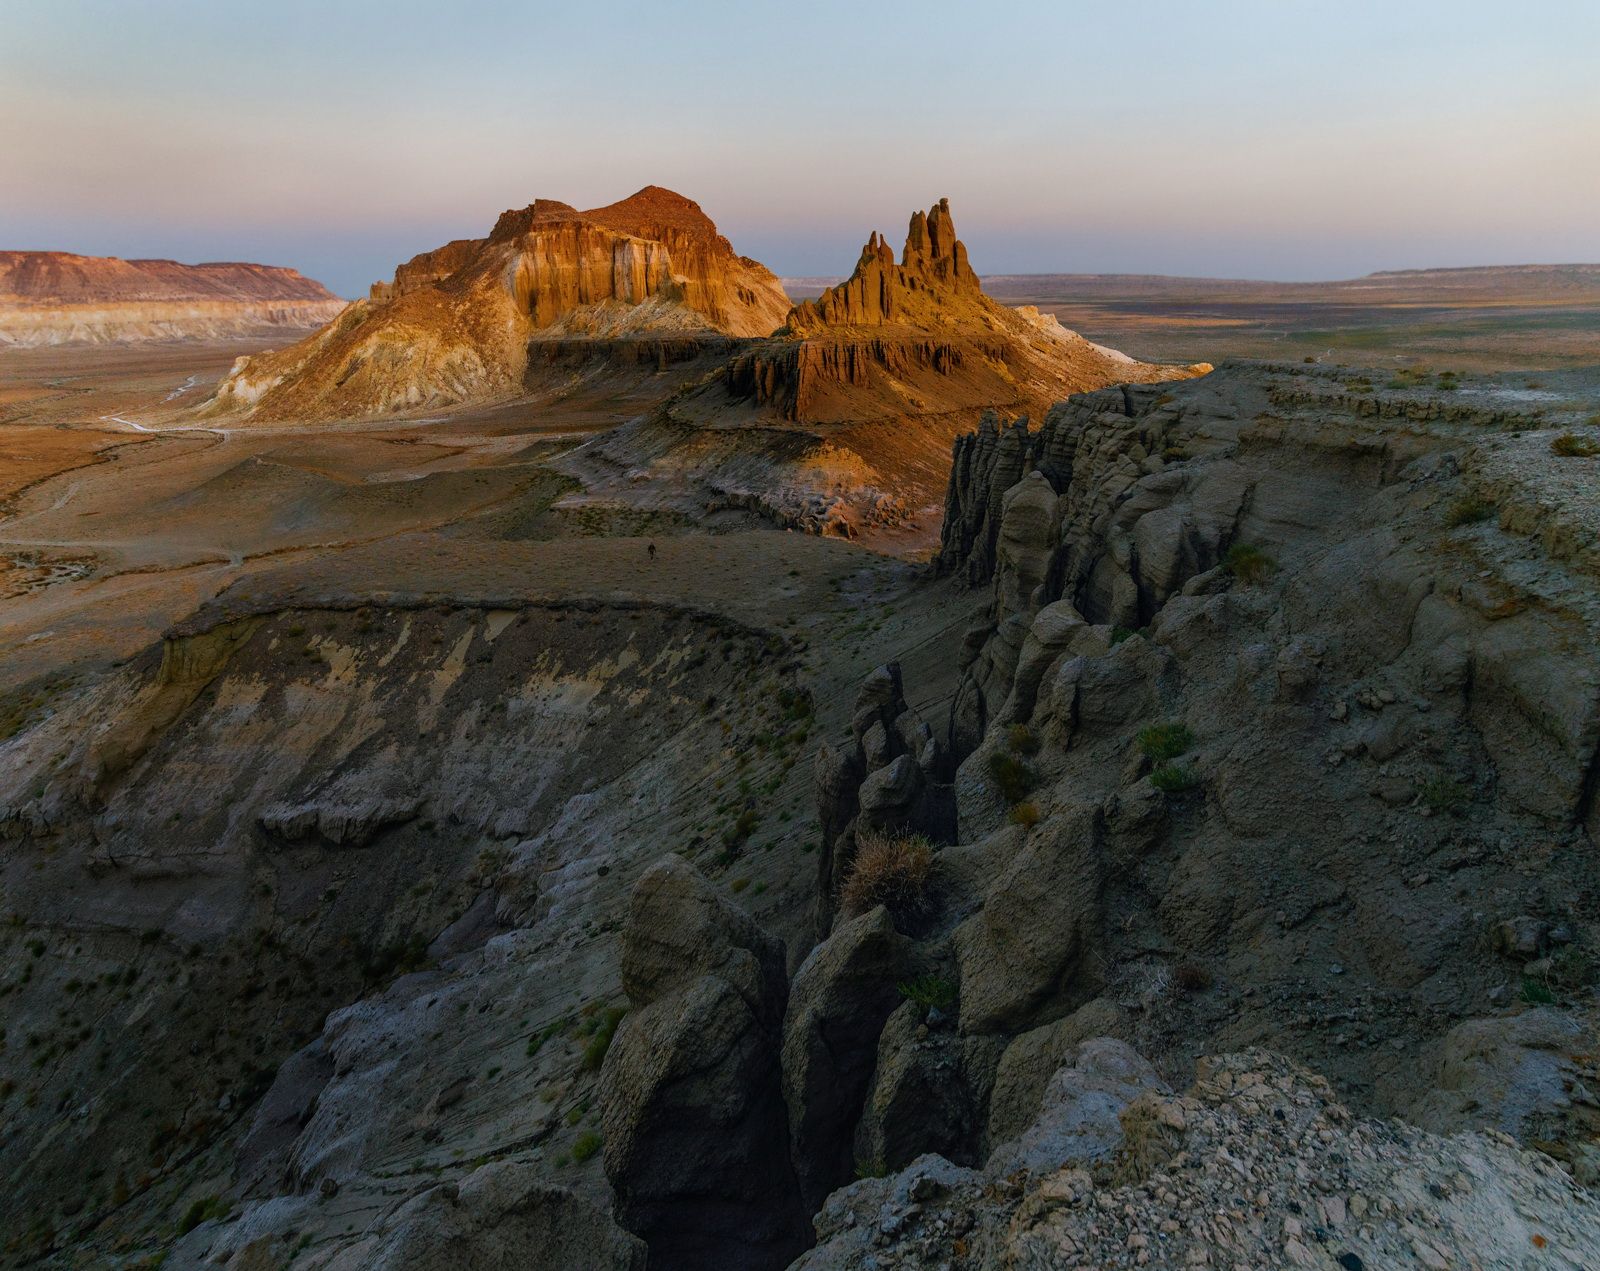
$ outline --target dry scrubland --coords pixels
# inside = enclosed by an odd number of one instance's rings
[[[797,427],[732,400],[716,359],[562,365],[525,395],[403,416],[293,422],[195,412],[247,344],[0,351],[0,1014],[0,1228],[7,1265],[350,1268],[484,1265],[650,1267],[1594,1265],[1600,1245],[1595,781],[1600,742],[1600,391],[1582,369],[1487,375],[1436,364],[1226,363],[1205,377],[1101,388],[1034,413],[1028,427],[974,414],[914,438],[899,402],[874,429],[840,423],[877,492],[937,506],[930,518],[860,517],[860,471],[841,463],[832,487],[783,457]],[[844,498],[857,539],[801,532],[815,490]],[[890,353],[863,374],[869,402],[889,401]],[[948,366],[920,372],[915,391],[972,386]]]

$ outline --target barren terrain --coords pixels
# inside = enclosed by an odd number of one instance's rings
[[[1226,1254],[1249,1265],[1427,1264],[1546,1248],[1552,1265],[1586,1266],[1600,1230],[1595,1004],[1600,918],[1592,868],[1600,726],[1597,373],[1582,367],[1529,376],[1232,361],[1206,376],[1078,393],[1024,426],[996,417],[912,440],[842,424],[860,454],[943,487],[938,542],[889,529],[851,541],[798,531],[771,514],[773,465],[737,469],[757,499],[710,498],[693,462],[676,485],[650,457],[727,431],[744,464],[772,421],[709,410],[723,362],[578,359],[526,396],[426,416],[285,422],[194,413],[247,344],[0,351],[0,556],[0,995],[2,1257],[12,1265],[439,1269],[511,1257],[528,1266],[842,1268],[866,1265],[1160,1264]],[[923,890],[864,903],[850,886],[879,841],[927,840]]]

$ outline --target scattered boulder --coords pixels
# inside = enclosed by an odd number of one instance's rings
[[[1581,1019],[1551,1007],[1539,1007],[1519,1014],[1466,1021],[1448,1032],[1439,1046],[1434,1084],[1406,1113],[1418,1124],[1441,1134],[1469,1129],[1494,1128],[1523,1142],[1553,1148],[1561,1143],[1593,1138],[1600,1130],[1600,1082],[1594,1059],[1597,1036]]]
[[[1105,1036],[1080,1043],[1048,1082],[1037,1118],[1018,1139],[1003,1144],[989,1157],[988,1171],[1003,1176],[1022,1170],[1039,1176],[1069,1164],[1085,1165],[1107,1161],[1123,1146],[1122,1113],[1134,1099],[1145,1092],[1172,1093],[1150,1064],[1126,1043]]]
[[[1020,1137],[1039,1114],[1051,1077],[1076,1054],[1082,1044],[1092,1038],[1103,1038],[1127,1030],[1127,1011],[1104,997],[1095,999],[1062,1019],[1036,1028],[1010,1039],[999,1061],[987,1115],[985,1143],[996,1144]]]

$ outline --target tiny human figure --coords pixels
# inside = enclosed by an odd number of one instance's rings
[[[651,540],[647,546],[647,552],[649,560],[653,562],[656,558],[657,550],[655,543]]]

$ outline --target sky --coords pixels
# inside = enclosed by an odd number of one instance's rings
[[[739,249],[784,275],[847,273],[871,229],[900,242],[909,213],[945,195],[979,272],[1134,272],[1295,280],[1349,277],[1386,268],[1600,260],[1600,0],[1098,0],[989,0],[983,5],[899,0],[432,1],[390,0],[0,0],[0,248],[289,264],[352,297],[418,251],[487,232],[500,211],[544,197],[595,207],[656,183],[695,198]]]

